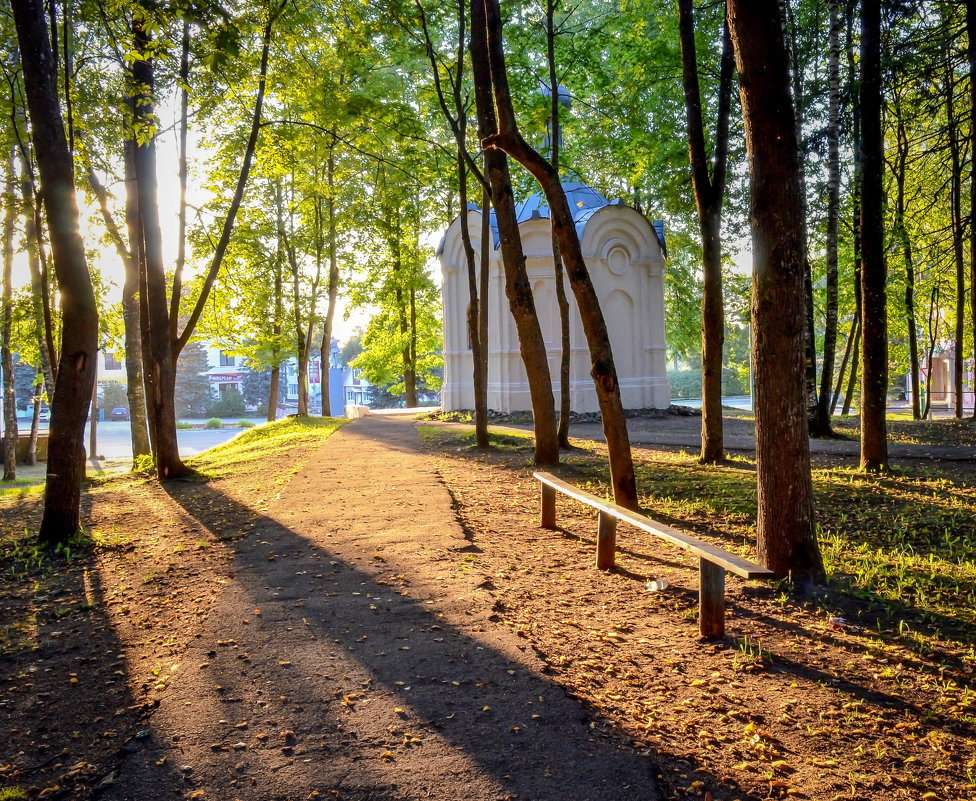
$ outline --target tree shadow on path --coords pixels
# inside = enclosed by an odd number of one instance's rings
[[[320,520],[317,526],[291,528],[232,499],[211,485],[169,488],[173,498],[211,530],[236,517],[254,521],[252,533],[237,544],[231,562],[232,580],[206,627],[219,644],[215,648],[206,630],[200,647],[206,668],[187,673],[187,694],[203,715],[224,716],[223,722],[198,720],[197,731],[180,732],[184,753],[206,760],[211,779],[199,785],[219,787],[223,777],[235,776],[226,798],[340,797],[345,798],[534,799],[538,801],[652,800],[667,797],[669,788],[659,786],[659,766],[674,755],[640,753],[623,740],[623,734],[542,674],[544,666],[525,641],[492,622],[492,608],[459,567],[462,555],[433,564],[404,549],[399,560],[377,551],[376,531],[341,531]],[[752,797],[733,785],[725,785],[714,798]],[[249,721],[246,729],[233,729],[233,716]],[[702,765],[688,763],[679,766],[689,776]],[[467,543],[460,534],[452,549],[461,552]],[[227,737],[213,741],[222,724]]]

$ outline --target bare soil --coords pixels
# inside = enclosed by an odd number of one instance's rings
[[[134,474],[91,484],[84,497],[95,548],[38,563],[25,544],[40,514],[37,495],[0,501],[5,531],[0,598],[0,787],[19,789],[27,798],[404,799],[671,799],[859,798],[976,799],[975,701],[944,692],[946,677],[973,690],[972,662],[947,653],[914,653],[896,644],[892,631],[831,624],[821,602],[771,586],[728,579],[728,638],[702,643],[696,628],[697,564],[640,533],[620,530],[618,569],[604,574],[593,567],[594,516],[578,505],[559,504],[559,532],[537,527],[538,492],[527,449],[516,444],[483,455],[458,445],[449,428],[420,442],[412,421],[369,417],[344,427],[322,447],[297,446],[215,481],[159,483]],[[594,455],[576,451],[564,470],[584,476]],[[664,592],[648,592],[647,579],[667,579]]]

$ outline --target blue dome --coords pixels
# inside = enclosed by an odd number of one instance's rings
[[[619,201],[610,202],[595,190],[578,181],[564,181],[562,185],[576,225],[577,235],[581,237],[586,223],[596,212],[605,207],[619,203]],[[549,205],[544,195],[540,192],[532,195],[516,208],[518,225],[535,218],[549,218],[551,214]],[[490,214],[490,224],[493,234],[493,245],[496,250],[501,243],[494,208]],[[471,210],[480,210],[476,205],[469,204]]]

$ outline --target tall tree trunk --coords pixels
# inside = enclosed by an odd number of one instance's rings
[[[3,481],[13,481],[16,477],[16,455],[18,435],[13,360],[11,343],[12,331],[12,271],[14,251],[14,225],[16,217],[17,201],[15,193],[16,179],[16,151],[12,149],[6,164],[3,229],[2,234],[3,259],[2,294],[2,340],[0,344],[0,369],[2,373],[3,405],[3,444],[4,462]]]
[[[883,134],[881,121],[882,95],[880,66],[881,44],[881,13],[880,0],[863,0],[861,6],[861,74],[860,97],[861,131],[861,227],[862,245],[861,294],[862,346],[861,419],[861,468],[868,471],[883,471],[888,469],[886,422],[886,401],[888,378],[888,353],[886,307],[886,286],[887,276],[884,247],[883,212]]]
[[[268,402],[267,421],[272,423],[276,418],[278,404],[281,366],[280,339],[284,318],[284,243],[279,235],[276,247],[274,282],[274,317],[272,323],[272,330],[274,345],[272,350],[273,360]],[[276,188],[276,206],[281,214],[280,183]]]
[[[485,395],[484,403],[487,410],[487,390],[489,374],[489,318],[489,297],[490,258],[493,248],[492,232],[490,226],[491,196],[490,189],[486,184],[483,188],[482,196],[481,245],[479,272],[479,339],[483,343],[481,364],[482,380]],[[485,424],[487,430],[487,418]]]
[[[616,503],[628,508],[637,508],[637,491],[631,450],[611,346],[603,313],[583,258],[573,216],[558,176],[549,164],[524,141],[517,127],[506,72],[500,10],[497,0],[486,0],[484,6],[493,91],[498,119],[498,133],[481,141],[487,150],[498,147],[520,162],[538,182],[550,206],[551,222],[557,233],[560,253],[577,303],[591,358],[591,371],[600,408],[610,465],[611,482]]]
[[[32,303],[37,332],[45,390],[49,404],[53,397],[58,355],[55,343],[55,333],[51,306],[52,300],[49,265],[44,243],[44,228],[41,208],[37,201],[38,194],[35,187],[35,177],[31,165],[31,153],[26,131],[25,112],[21,110],[14,113],[13,123],[18,139],[22,169],[22,199],[25,211],[25,232],[28,248],[28,260],[31,284]]]
[[[182,294],[182,278],[186,256],[187,191],[188,179],[188,131],[190,26],[188,21],[184,19],[181,40],[181,54],[179,74],[180,86],[179,154],[178,159],[178,174],[180,189],[178,212],[178,228],[177,251],[170,302],[170,337],[173,342],[177,342]],[[178,350],[174,356],[174,362],[178,357]]]
[[[276,418],[280,381],[280,363],[274,365],[271,369],[269,394],[268,399],[268,405],[267,422],[274,422]]]
[[[138,142],[134,156],[138,201],[138,210],[145,263],[147,319],[143,321],[143,330],[148,329],[148,337],[143,337],[142,343],[146,357],[145,379],[147,412],[151,422],[157,476],[161,481],[185,475],[188,471],[179,456],[175,409],[176,352],[172,348],[165,268],[163,257],[157,195],[154,70],[153,58],[149,56],[151,39],[143,13],[137,10],[132,19],[133,41],[136,56],[132,66],[134,102],[134,123]]]
[[[535,439],[535,463],[542,465],[558,464],[559,456],[555,408],[546,350],[525,265],[525,257],[519,233],[510,174],[506,156],[501,150],[487,149],[484,153],[486,176],[490,184],[492,205],[495,209],[504,266],[506,295],[516,325],[521,356],[526,371],[532,408]],[[486,11],[483,0],[471,0],[471,36],[470,45],[478,121],[478,136],[481,142],[498,131],[492,95],[491,70],[487,49]],[[485,276],[485,255],[492,242],[490,234],[483,241],[482,272]]]
[[[37,463],[37,445],[39,430],[40,412],[43,390],[43,375],[39,373],[31,402],[31,423],[29,431],[29,436],[27,452],[27,464],[34,467]]]
[[[330,148],[327,163],[326,183],[328,190],[327,204],[328,208],[329,272],[327,307],[323,330],[323,338],[320,351],[322,398],[322,417],[332,416],[330,393],[331,342],[333,333],[333,324],[338,295],[339,273],[337,254],[335,162],[335,141]]]
[[[90,460],[98,459],[97,452],[98,402],[97,389],[98,385],[97,380],[97,365],[96,368],[96,379],[93,385],[90,404],[89,421],[88,427],[89,431],[89,442],[88,455]]]
[[[453,114],[448,107],[440,78],[440,67],[427,25],[427,20],[421,0],[415,0],[421,18],[428,56],[440,105],[455,138],[458,176],[461,238],[466,260],[468,276],[469,302],[467,320],[469,339],[471,343],[476,442],[479,448],[489,448],[487,410],[487,277],[489,240],[483,230],[481,245],[483,272],[483,290],[480,294],[475,256],[470,236],[467,201],[468,195],[467,177],[469,169],[476,175],[483,188],[485,199],[483,203],[483,221],[488,219],[488,186],[483,174],[478,171],[467,149],[468,100],[463,96],[464,84],[462,78],[465,68],[465,38],[467,31],[465,0],[457,0],[458,36],[454,76],[451,81],[454,110]],[[454,218],[450,210],[453,193],[448,194],[448,220]]]
[[[922,419],[928,419],[931,409],[931,394],[933,359],[938,336],[939,298],[939,288],[937,282],[933,287],[931,292],[927,320],[927,332],[928,338],[927,347],[925,404],[922,414]]]
[[[751,181],[750,208],[753,248],[753,301],[756,440],[758,495],[757,531],[759,562],[781,577],[791,575],[800,581],[822,581],[824,570],[815,532],[804,380],[804,224],[800,194],[798,150],[779,0],[728,0],[728,15],[738,68]]]
[[[469,300],[467,319],[468,333],[472,351],[473,387],[475,407],[475,429],[477,446],[482,449],[490,447],[487,420],[487,398],[484,373],[481,368],[483,360],[483,348],[488,345],[481,340],[481,312],[480,308],[476,256],[471,239],[468,212],[467,166],[459,149],[457,156],[457,168],[460,214],[459,219],[462,244],[464,249],[467,269]],[[489,248],[489,242],[482,240],[481,245],[482,249]]]
[[[909,151],[909,144],[902,113],[901,102],[896,98],[894,106],[896,119],[896,137],[897,147],[894,179],[896,188],[894,234],[900,239],[906,273],[904,301],[905,307],[904,313],[909,337],[909,372],[913,419],[921,419],[919,391],[919,358],[916,317],[914,296],[915,288],[915,271],[912,244],[906,222],[906,208],[905,189]]]
[[[412,280],[409,289],[409,329],[410,333],[409,346],[409,355],[411,368],[406,377],[406,387],[408,406],[416,407],[418,403],[417,390],[417,375],[416,371],[417,359],[417,334],[416,301],[416,289]],[[413,401],[411,405],[409,401],[412,394]]]
[[[717,463],[724,459],[722,403],[722,370],[725,322],[722,283],[721,219],[725,188],[728,134],[734,61],[728,25],[724,25],[714,165],[710,176],[701,105],[692,0],[679,0],[679,33],[681,42],[685,104],[687,117],[689,154],[702,246],[703,277],[702,316],[702,438],[700,457],[701,463]]]
[[[48,344],[53,342],[53,335],[47,326],[48,318],[45,314],[44,282],[42,278],[42,271],[40,255],[40,241],[37,224],[37,213],[33,177],[29,171],[26,151],[21,155],[22,165],[21,194],[24,207],[24,222],[30,278],[33,321],[35,325],[43,379],[43,389],[48,398],[48,403],[53,398],[55,381],[52,354]]]
[[[62,73],[63,81],[63,96],[66,114],[66,128],[69,153],[72,157],[75,151],[74,140],[74,127],[71,82],[73,75],[73,54],[71,42],[71,34],[73,25],[71,17],[71,0],[62,0],[62,41],[64,69]]]
[[[554,282],[560,326],[560,366],[559,370],[560,392],[560,406],[557,437],[560,448],[570,448],[569,435],[571,412],[570,381],[571,361],[570,310],[564,282],[564,272],[555,225],[551,225],[551,236],[554,266]],[[560,95],[555,56],[555,0],[546,0],[546,34],[547,60],[550,88],[550,159],[553,170],[559,177],[559,163],[561,146]]]
[[[962,215],[962,160],[959,124],[954,107],[954,76],[951,61],[951,55],[947,54],[946,71],[946,103],[947,125],[951,160],[950,195],[952,230],[952,239],[956,281],[953,372],[953,401],[955,417],[961,418],[963,414],[963,381],[965,314],[965,304],[964,223]]]
[[[130,438],[134,465],[138,462],[139,457],[152,454],[147,430],[144,381],[143,377],[138,294],[139,270],[134,254],[143,252],[137,245],[141,230],[138,223],[138,203],[134,161],[136,144],[132,137],[127,135],[124,145],[126,203],[126,219],[129,230],[129,246],[125,241],[108,206],[108,193],[91,166],[87,170],[89,185],[97,199],[106,230],[123,264],[124,274],[122,305],[125,344],[127,385],[126,390],[129,407]],[[89,452],[94,454],[94,447],[90,446]]]
[[[306,346],[306,333],[304,329],[300,298],[300,272],[296,254],[285,226],[282,190],[280,180],[276,188],[277,235],[288,261],[292,277],[293,320],[297,363],[297,415],[306,417],[308,413],[307,392],[307,374],[308,354]]]
[[[840,202],[839,113],[840,101],[840,37],[842,22],[839,11],[839,0],[829,0],[828,112],[827,147],[828,193],[826,235],[826,289],[823,358],[815,431],[823,435],[832,432],[830,417],[836,405],[836,394],[830,395],[833,381],[838,322],[838,253]],[[849,358],[849,347],[842,364],[841,373]]]
[[[11,4],[14,13],[31,124],[51,242],[54,266],[62,301],[62,327],[61,352],[52,406],[44,511],[38,538],[41,544],[48,547],[67,542],[80,528],[80,491],[84,470],[83,440],[88,401],[95,377],[97,337],[97,310],[79,227],[79,218],[73,182],[73,167],[65,136],[57,91],[55,61],[49,44],[41,0],[13,0]]]
[[[782,6],[788,17],[789,40],[791,49],[789,56],[792,73],[795,127],[799,150],[798,180],[800,187],[800,198],[803,227],[804,276],[805,346],[805,390],[809,432],[812,437],[828,436],[831,432],[828,425],[826,432],[818,429],[817,365],[812,272],[809,256],[806,225],[807,214],[806,179],[805,161],[807,148],[803,133],[806,102],[804,88],[805,65],[800,61],[800,52],[797,41],[797,25],[792,2],[783,2]]]
[[[129,408],[129,423],[133,462],[152,453],[152,444],[149,437],[143,365],[143,347],[141,331],[139,290],[140,286],[140,265],[143,261],[143,249],[138,207],[138,188],[135,176],[135,140],[127,135],[124,145],[125,171],[125,202],[129,247],[128,258],[124,259],[124,279],[122,291],[122,307],[125,343],[126,391]]]
[[[970,305],[974,351],[973,360],[974,379],[976,379],[976,4],[970,0],[966,5],[966,23],[968,42],[970,121],[970,216],[969,222],[970,240]],[[974,387],[974,405],[972,419],[976,421],[976,387]]]

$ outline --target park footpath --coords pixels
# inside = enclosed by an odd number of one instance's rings
[[[494,615],[488,582],[463,559],[481,549],[458,525],[450,494],[438,477],[434,460],[422,450],[413,419],[376,415],[353,421],[334,434],[263,510],[250,534],[229,548],[228,570],[220,593],[143,734],[100,797],[108,799],[189,798],[224,799],[523,799],[537,801],[655,801],[659,796],[654,758],[639,754],[620,738],[598,736],[585,707],[545,676],[543,663],[529,645]],[[214,490],[213,504],[232,504],[236,501]]]
[[[632,446],[679,448],[697,451],[701,446],[701,435],[699,431],[673,430],[672,420],[628,421],[629,440]],[[887,447],[889,458],[895,460],[926,459],[948,461],[971,461],[976,459],[976,449],[968,446],[939,445],[889,442]],[[860,453],[860,444],[858,439],[818,439],[810,438],[809,445],[811,454],[816,454],[857,459]],[[723,438],[724,451],[755,454],[756,438],[751,435],[725,433]],[[606,442],[600,423],[573,423],[570,430],[571,436],[586,440]],[[700,426],[700,417],[690,419]],[[529,426],[518,426],[525,431]]]

